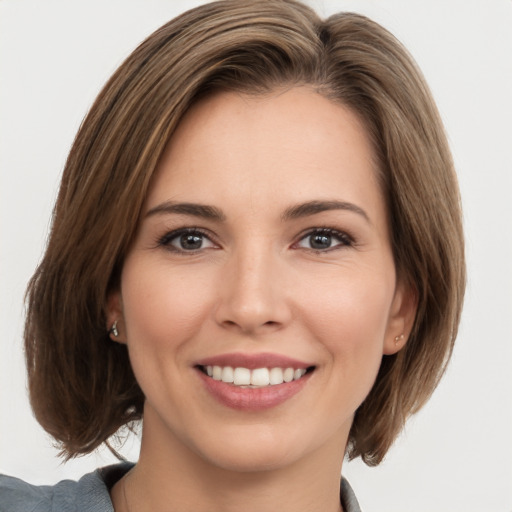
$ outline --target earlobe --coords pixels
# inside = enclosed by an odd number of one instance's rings
[[[399,283],[396,288],[390,313],[383,349],[383,354],[390,355],[397,353],[406,345],[414,324],[418,302],[418,295],[416,290],[413,286],[403,283]]]
[[[106,329],[112,341],[120,343],[126,343],[126,332],[124,320],[121,296],[120,291],[110,293],[107,299],[106,314],[107,324]]]

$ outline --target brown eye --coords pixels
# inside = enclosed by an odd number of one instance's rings
[[[324,234],[315,234],[309,236],[309,243],[311,248],[318,250],[327,249],[331,247],[332,243],[332,236]]]
[[[175,243],[172,245],[177,245],[180,249],[187,250],[197,250],[202,248],[203,242],[203,236],[195,234],[184,234],[175,239]]]
[[[331,229],[325,228],[311,231],[298,242],[297,246],[301,248],[310,249],[316,251],[326,251],[340,247],[347,246],[351,246],[353,243],[351,237],[345,233]]]
[[[203,249],[215,247],[215,245],[207,235],[196,229],[188,228],[186,229],[182,229],[168,233],[160,239],[159,244],[173,251],[180,252],[195,252]]]

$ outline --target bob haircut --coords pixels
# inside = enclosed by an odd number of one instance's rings
[[[219,90],[261,95],[282,87],[307,86],[330,100],[351,108],[364,122],[377,158],[380,185],[387,204],[397,275],[413,288],[418,305],[413,329],[404,348],[395,355],[384,356],[373,389],[356,412],[346,449],[350,459],[359,456],[370,466],[380,463],[409,416],[420,409],[434,390],[449,360],[459,324],[465,284],[463,234],[458,186],[443,126],[425,81],[410,55],[388,31],[363,16],[344,12],[322,20],[310,8],[294,0],[227,0],[207,4],[182,14],[153,33],[122,64],[102,90],[80,128],[67,159],[55,208],[46,252],[28,286],[25,345],[31,403],[38,421],[58,442],[66,458],[93,451],[123,426],[142,418],[144,398],[131,370],[126,346],[109,340],[105,312],[108,293],[117,289],[124,260],[133,239],[152,176],[169,139],[187,110],[200,98]]]

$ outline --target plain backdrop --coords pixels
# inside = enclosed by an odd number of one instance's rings
[[[366,14],[387,27],[407,46],[425,73],[445,123],[459,176],[465,214],[469,280],[463,320],[453,359],[447,374],[428,405],[409,424],[381,466],[372,469],[357,461],[344,464],[344,473],[351,482],[365,512],[512,512],[512,15],[512,0],[369,0],[347,1],[309,0],[323,16],[342,9]],[[65,159],[79,124],[105,80],[145,36],[178,13],[203,2],[160,0],[0,0],[0,337],[0,472],[13,474],[34,483],[53,483],[63,478],[76,478],[95,467],[112,462],[113,457],[104,451],[63,464],[51,442],[32,417],[27,399],[22,347],[23,291],[43,251],[52,206]],[[130,459],[137,458],[138,439],[133,436],[121,451]]]

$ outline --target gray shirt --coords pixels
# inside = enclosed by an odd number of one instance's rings
[[[0,512],[114,512],[109,492],[110,488],[134,465],[130,463],[121,463],[100,469],[85,475],[78,481],[64,480],[52,486],[38,486],[29,484],[16,478],[0,475]],[[347,480],[341,479],[340,497],[344,512],[361,512],[356,498]]]

